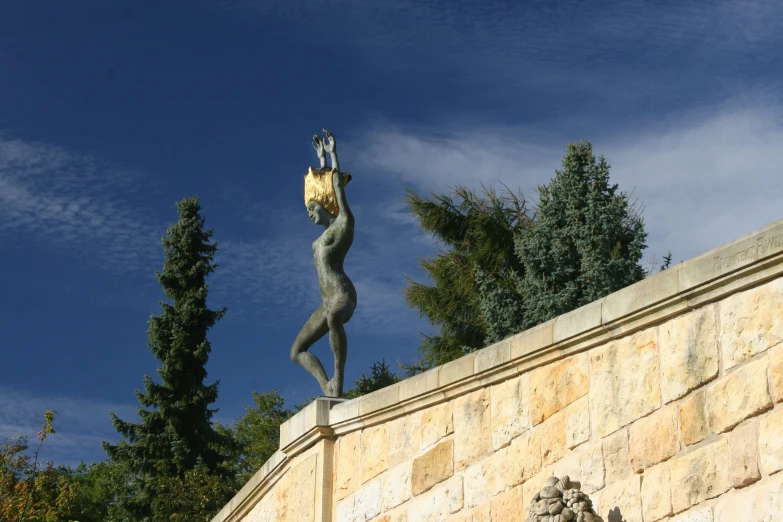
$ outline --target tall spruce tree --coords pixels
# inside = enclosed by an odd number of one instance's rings
[[[441,252],[435,258],[420,258],[420,265],[434,283],[429,285],[408,279],[405,294],[407,302],[440,329],[436,335],[425,336],[419,348],[420,362],[404,366],[409,374],[453,360],[472,350],[482,347],[487,335],[487,325],[479,308],[479,286],[477,282],[477,273],[490,275],[507,270],[522,272],[522,266],[514,253],[514,237],[528,228],[531,222],[524,197],[505,188],[500,192],[484,188],[482,195],[458,185],[450,194],[433,194],[431,199],[425,199],[412,191],[408,191],[408,202],[411,210],[424,230],[428,231],[441,246]]]
[[[198,197],[187,197],[176,204],[180,219],[169,228],[162,241],[165,255],[162,272],[155,272],[169,302],[160,302],[162,313],[149,319],[148,346],[161,365],[158,369],[160,384],[147,375],[144,380],[144,392],[136,390],[140,423],[126,422],[111,414],[114,427],[125,438],[117,444],[102,443],[112,460],[126,464],[135,479],[138,496],[129,503],[138,519],[150,519],[157,484],[161,478],[184,477],[185,473],[200,466],[215,474],[224,473],[225,448],[232,446],[232,441],[214,429],[211,418],[217,410],[209,408],[217,399],[219,383],[205,384],[207,373],[205,368],[211,348],[206,333],[225,313],[225,309],[213,311],[207,307],[207,276],[217,267],[212,261],[218,245],[210,241],[213,231],[204,229],[205,219],[201,217]]]
[[[618,186],[609,182],[609,165],[602,156],[596,161],[590,142],[569,143],[562,165],[549,184],[539,187],[539,200],[535,226],[523,235],[517,235],[515,242],[518,260],[525,268],[518,281],[517,288],[521,298],[524,319],[518,330],[531,327],[596,300],[644,278],[645,272],[640,263],[646,238],[643,221],[626,194],[618,191]]]

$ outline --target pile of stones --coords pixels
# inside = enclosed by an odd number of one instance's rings
[[[534,496],[531,502],[528,518],[526,522],[604,522],[593,509],[592,502],[588,496],[580,490],[581,485],[577,482],[571,482],[567,475],[562,478],[552,477],[548,479],[544,488]]]

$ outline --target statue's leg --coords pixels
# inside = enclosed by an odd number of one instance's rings
[[[327,322],[330,335],[329,340],[334,356],[334,360],[335,366],[333,378],[329,381],[328,387],[330,396],[341,397],[343,393],[344,379],[344,372],[347,355],[347,335],[345,331],[344,325],[351,317],[355,308],[355,302],[347,297],[340,297],[332,303],[331,312],[327,317]]]
[[[316,356],[308,352],[309,348],[318,340],[324,336],[329,330],[325,305],[321,305],[311,316],[302,328],[295,340],[292,346],[290,354],[291,360],[300,365],[313,376],[318,382],[324,395],[328,395],[328,386],[329,382],[324,369],[321,363]]]

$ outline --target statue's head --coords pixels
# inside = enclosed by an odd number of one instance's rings
[[[314,201],[310,201],[307,205],[307,211],[310,218],[315,224],[327,227],[334,221],[335,217],[330,213],[320,204]]]

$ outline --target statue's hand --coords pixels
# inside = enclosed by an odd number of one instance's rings
[[[318,135],[314,135],[313,140],[313,146],[319,158],[324,157],[325,150],[324,143]]]
[[[330,154],[336,152],[336,141],[332,133],[326,129],[323,129],[323,132],[327,138],[322,141],[324,147],[326,151]]]

